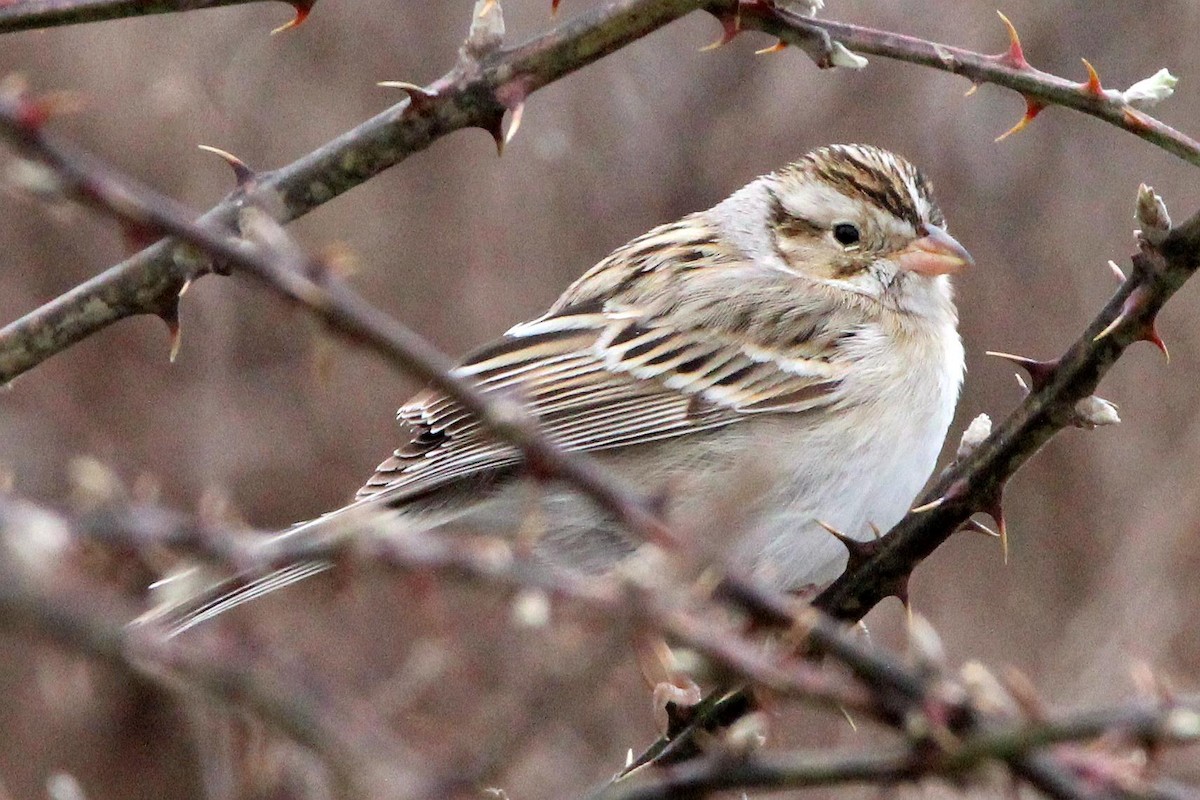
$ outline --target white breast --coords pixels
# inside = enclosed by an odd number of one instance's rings
[[[964,352],[951,320],[944,325],[931,326],[928,335],[909,337],[901,345],[877,332],[865,331],[854,339],[856,368],[846,384],[848,404],[834,419],[827,415],[801,426],[782,419],[771,433],[770,457],[780,459],[776,466],[784,477],[772,491],[773,498],[755,531],[737,546],[737,560],[774,584],[790,589],[829,583],[841,573],[846,562],[846,549],[815,522],[821,520],[858,540],[873,537],[872,524],[885,532],[905,514],[932,471],[952,418],[963,374]]]

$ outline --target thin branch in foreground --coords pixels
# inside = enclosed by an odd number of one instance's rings
[[[294,692],[280,674],[265,674],[261,668],[244,661],[236,652],[203,650],[159,637],[153,631],[127,627],[120,617],[98,613],[94,597],[85,602],[47,594],[11,568],[0,568],[0,628],[37,634],[129,673],[173,681],[224,706],[242,708],[323,757],[342,788],[356,798],[422,796],[421,779],[405,769],[409,755],[387,730],[385,725],[360,708],[350,709],[325,692]],[[23,538],[31,534],[29,525],[71,526],[66,520],[9,500],[0,500],[0,537]]]
[[[0,4],[0,34],[28,30],[166,13],[181,12],[258,2],[262,0],[157,0],[150,2],[143,0],[12,0]],[[279,31],[300,24],[309,14],[316,0],[280,0],[294,7],[296,15],[292,21],[275,30]]]

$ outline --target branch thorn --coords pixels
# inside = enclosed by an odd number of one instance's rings
[[[1020,119],[1014,126],[997,137],[994,141],[999,142],[1007,138],[1012,135],[1021,131],[1029,125],[1046,106],[1045,104],[1030,97],[1026,97],[1026,109],[1023,115]]]
[[[209,145],[199,144],[198,149],[215,154],[227,163],[234,173],[236,185],[240,188],[244,188],[253,182],[257,174],[240,159],[227,151]]]
[[[946,498],[943,496],[932,501],[910,509],[910,513],[918,514],[933,510],[941,506],[946,502]]]
[[[965,97],[969,97],[975,94],[979,88],[981,84],[977,82],[972,82],[970,86],[966,91],[963,96]]]
[[[382,81],[377,83],[379,87],[402,89],[407,95],[412,109],[418,112],[423,111],[428,108],[430,101],[436,98],[437,94],[415,84],[403,81]]]
[[[858,540],[842,532],[826,522],[818,519],[817,524],[833,536],[846,547],[848,554],[848,569],[855,569],[877,553],[881,545],[881,539],[878,534],[878,529],[872,526],[875,533],[875,538],[864,541]]]
[[[1088,79],[1085,84],[1080,84],[1084,91],[1095,96],[1102,97],[1104,92],[1097,72],[1091,63],[1085,58],[1080,58],[1087,70],[1088,74]]]
[[[295,13],[293,19],[274,29],[270,33],[270,35],[275,35],[290,29],[295,28],[302,24],[308,17],[316,0],[284,0],[294,7]]]
[[[524,100],[516,104],[512,107],[511,112],[510,124],[504,136],[504,144],[507,145],[513,140],[521,124],[525,107]]]
[[[960,526],[960,530],[969,531],[980,533],[993,538],[1000,538],[1000,534],[996,531],[992,529],[972,518],[970,518]]]
[[[180,351],[182,342],[182,333],[179,318],[179,304],[178,297],[191,281],[185,283],[179,294],[172,298],[168,306],[157,314],[167,326],[170,339],[169,362],[174,364]]]
[[[1109,260],[1108,265],[1117,281],[1122,284],[1127,280],[1127,277],[1121,268],[1113,260]]]
[[[999,60],[1018,70],[1030,69],[1030,65],[1023,52],[1023,48],[1017,31],[1014,25],[1005,14],[998,10],[996,12],[1006,29],[1010,40],[1007,52],[993,58]]]
[[[775,44],[755,51],[755,55],[765,55],[778,53],[786,49],[788,46],[787,42],[780,38]]]
[[[1053,376],[1059,365],[1058,359],[1041,361],[998,351],[985,351],[986,355],[1003,359],[1024,369],[1029,375],[1033,390],[1039,390],[1046,385]]]
[[[1108,336],[1120,327],[1133,315],[1144,300],[1145,294],[1145,287],[1138,287],[1124,301],[1121,312],[1101,331],[1092,339],[1093,343]],[[1169,365],[1170,359],[1169,351],[1157,328],[1156,318],[1151,316],[1142,322],[1133,340],[1150,342],[1161,351]]]
[[[998,488],[992,497],[980,510],[992,517],[997,527],[997,535],[1001,542],[1004,565],[1009,563],[1009,545],[1005,518],[1002,505],[1003,497],[1003,488]]]
[[[700,52],[708,52],[724,46],[731,42],[741,31],[740,5],[731,13],[719,14],[715,15],[722,27],[722,34],[717,40],[710,44],[700,48]]]

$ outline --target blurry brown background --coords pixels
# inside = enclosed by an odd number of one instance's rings
[[[1090,118],[1053,108],[1017,137],[992,143],[1021,113],[1020,99],[992,86],[964,99],[965,80],[876,58],[863,72],[820,72],[798,51],[754,57],[770,41],[752,34],[713,54],[696,51],[718,34],[712,19],[699,13],[531,97],[520,132],[501,160],[483,131],[458,132],[293,225],[294,234],[312,250],[342,242],[358,255],[357,288],[449,352],[459,353],[546,307],[566,283],[614,247],[651,226],[713,203],[750,179],[822,143],[866,140],[904,153],[930,173],[954,234],[974,253],[979,266],[958,281],[969,372],[953,437],[980,411],[1000,419],[1021,397],[1010,366],[982,355],[987,348],[1051,358],[1070,342],[1114,290],[1106,259],[1128,264],[1137,183],[1153,183],[1179,219],[1200,207],[1197,173],[1183,162]],[[1144,659],[1193,689],[1200,660],[1200,537],[1197,291],[1190,284],[1166,309],[1159,324],[1173,354],[1169,367],[1149,345],[1136,346],[1102,387],[1120,407],[1120,427],[1060,435],[1011,484],[1006,502],[1014,552],[1006,567],[993,540],[963,534],[941,549],[914,576],[914,603],[940,630],[953,659],[1018,665],[1059,705],[1115,700],[1129,693],[1129,666]],[[40,366],[0,394],[0,461],[14,472],[16,492],[51,505],[65,502],[69,459],[96,455],[129,481],[153,475],[168,505],[194,509],[203,495],[224,495],[255,526],[281,526],[341,504],[397,442],[393,411],[415,386],[374,359],[336,344],[327,380],[314,367],[314,325],[242,279],[206,278],[183,301],[184,348],[172,366],[164,327],[154,318],[124,322]],[[399,99],[376,80],[429,81],[451,67],[470,13],[469,0],[322,0],[301,29],[267,37],[291,12],[276,3],[6,35],[0,47],[0,74],[22,71],[37,89],[73,89],[87,97],[87,109],[54,127],[136,176],[200,211],[231,188],[229,170],[195,145],[218,145],[262,169],[285,164]],[[27,640],[2,639],[0,651],[0,797],[39,797],[49,773],[74,773],[90,797],[194,797],[201,791],[188,725],[162,697]],[[1181,80],[1178,94],[1156,110],[1167,122],[1200,134],[1200,5],[1184,1],[1009,0],[1003,9],[1021,29],[1030,61],[1047,71],[1083,78],[1082,55],[1097,66],[1106,86],[1121,89],[1167,65]],[[464,634],[448,622],[412,624],[404,591],[383,589],[338,600],[325,619],[329,586],[293,592],[256,613],[262,641],[310,654],[320,674],[359,684],[372,703],[408,679],[413,660]],[[654,736],[647,697],[631,664],[622,662],[601,690],[564,701],[550,730],[536,726],[494,779],[515,798],[567,796],[608,775]],[[10,321],[124,257],[118,230],[105,220],[0,194],[0,319]],[[829,0],[828,16],[994,52],[1006,43],[991,2]],[[402,730],[471,751],[463,731],[446,734],[456,672],[396,719]],[[526,641],[517,638],[463,658],[495,679],[471,699],[507,726],[502,696]],[[856,741],[844,724],[794,714],[786,717],[786,742]],[[504,0],[511,42],[550,26],[547,0]],[[892,641],[901,613],[888,603],[873,614],[879,638]],[[566,18],[597,0],[563,0]]]

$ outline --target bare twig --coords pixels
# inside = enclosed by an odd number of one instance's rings
[[[742,28],[761,30],[810,51],[814,48],[814,38],[821,39],[817,47],[834,41],[854,52],[884,57],[961,75],[975,84],[989,83],[1015,90],[1026,100],[1028,122],[1044,107],[1059,106],[1082,112],[1129,132],[1195,165],[1200,165],[1200,142],[1130,105],[1120,92],[1102,88],[1098,80],[1072,81],[1034,68],[1026,60],[1013,28],[1009,49],[1001,54],[989,55],[914,37],[835,21],[801,16],[785,8],[753,0],[742,0],[738,19]],[[728,16],[738,0],[715,0],[707,8],[718,16]]]
[[[956,779],[968,775],[988,762],[1005,761],[1062,743],[1082,743],[1116,735],[1135,742],[1195,742],[1200,735],[1200,698],[1193,698],[1165,707],[1161,704],[1139,703],[1066,715],[1054,721],[1013,724],[967,737],[948,749],[931,749],[916,743],[845,753],[825,751],[778,754],[731,753],[718,747],[690,761],[610,784],[594,796],[594,800],[664,800],[681,796],[700,797],[725,789],[793,789],[849,783],[891,784],[934,777]],[[1187,797],[1186,792],[1177,792],[1170,787],[1150,784],[1120,793],[1126,796],[1161,797]]]

